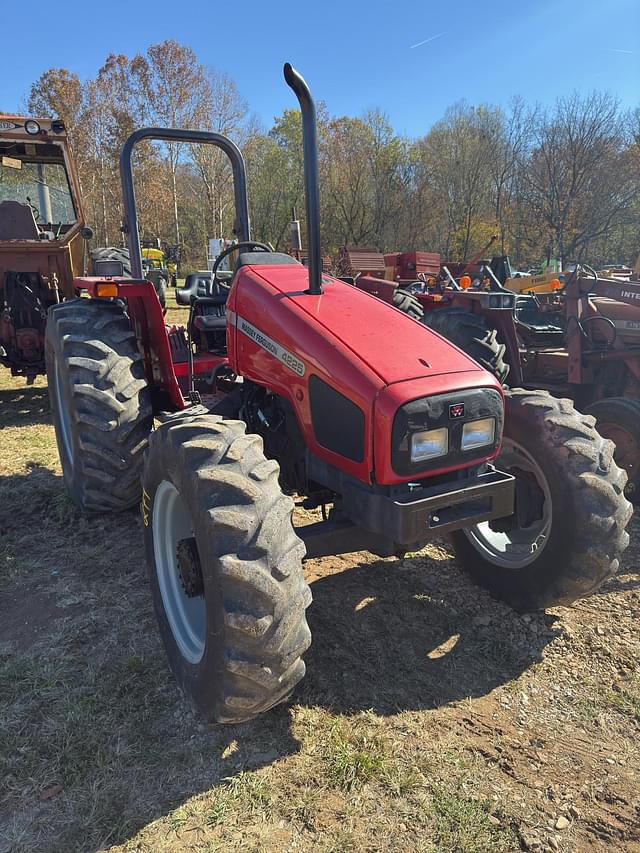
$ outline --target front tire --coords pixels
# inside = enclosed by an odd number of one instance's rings
[[[306,671],[302,655],[311,643],[305,613],[312,597],[303,575],[304,545],[294,532],[291,519],[293,501],[281,493],[278,464],[265,458],[260,437],[246,434],[244,422],[205,415],[181,418],[161,426],[150,438],[144,473],[142,511],[146,550],[155,609],[171,669],[182,689],[207,721],[230,724],[247,720],[287,699]]]
[[[481,586],[519,610],[529,610],[567,604],[592,593],[618,570],[620,557],[630,540],[626,530],[633,509],[624,496],[626,474],[613,461],[613,444],[597,434],[592,417],[579,414],[569,400],[553,398],[548,392],[514,389],[506,393],[506,414],[503,447],[495,466],[516,476],[516,512],[511,518],[485,522],[452,534],[457,559]]]
[[[152,426],[152,411],[150,393],[146,382],[143,362],[134,333],[121,305],[107,300],[79,298],[56,305],[49,311],[45,336],[45,353],[50,402],[65,484],[73,501],[85,512],[121,511],[136,505],[140,501],[143,455]]]

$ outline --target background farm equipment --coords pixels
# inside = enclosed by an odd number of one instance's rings
[[[128,138],[121,155],[121,176],[133,278],[80,278],[74,284],[91,296],[55,306],[47,330],[47,360],[50,395],[65,481],[73,500],[87,512],[110,512],[140,504],[155,609],[170,663],[180,685],[209,719],[227,723],[249,719],[286,698],[305,671],[302,656],[311,641],[304,614],[311,598],[302,570],[302,556],[368,550],[387,557],[419,548],[435,536],[451,533],[461,563],[493,592],[522,608],[569,602],[591,591],[614,572],[626,543],[630,508],[622,493],[626,475],[613,464],[610,445],[569,404],[527,392],[508,394],[507,427],[501,458],[513,474],[492,464],[500,452],[506,402],[500,382],[461,351],[416,321],[341,280],[323,275],[320,246],[315,107],[306,83],[289,64],[284,77],[300,101],[303,123],[308,267],[251,239],[243,158],[234,143],[217,133],[143,128]],[[131,161],[135,144],[148,139],[213,144],[227,153],[233,170],[238,242],[218,254],[210,278],[191,287],[188,328],[165,327],[156,293],[142,275]],[[293,529],[293,494],[307,510],[323,508],[323,520]],[[216,273],[231,252],[238,255],[231,282]]]
[[[74,295],[73,277],[83,273],[86,243],[93,233],[86,227],[75,168],[63,123],[59,120],[29,118],[11,115],[0,117],[0,361],[14,375],[24,375],[29,383],[44,370],[44,331],[48,307]]]
[[[132,266],[130,258],[129,249],[124,247],[106,247],[91,249],[92,275],[116,277],[131,276]],[[166,267],[160,266],[160,259],[155,260],[145,255],[149,250],[141,249],[141,267],[142,275],[153,284],[162,308],[166,309],[166,291],[170,276]]]
[[[143,238],[141,241],[141,254],[148,270],[157,270],[164,280],[166,286],[177,287],[177,272],[180,259],[180,253],[179,246],[164,246],[159,238]]]
[[[542,292],[514,293],[502,286],[486,267],[474,284],[469,280],[441,279],[433,288],[418,284],[411,289],[425,311],[424,322],[472,355],[503,382],[518,387],[546,389],[555,395],[570,397],[579,409],[596,417],[599,431],[617,444],[617,460],[628,473],[627,495],[637,495],[640,481],[640,287],[637,283],[601,278],[587,266],[577,266],[564,284],[557,278],[543,287]]]

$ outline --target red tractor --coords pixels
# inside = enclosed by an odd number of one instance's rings
[[[305,80],[287,63],[283,72],[302,109],[309,267],[250,238],[243,156],[231,141],[216,133],[145,128],[134,133],[122,149],[121,173],[133,278],[80,278],[74,284],[90,296],[54,306],[47,325],[46,349],[50,394],[65,483],[74,501],[87,512],[113,512],[140,504],[153,599],[170,664],[181,687],[210,721],[244,721],[284,700],[304,674],[303,655],[311,640],[304,613],[312,598],[301,568],[304,557],[366,549],[388,556],[418,549],[433,538],[452,533],[459,560],[489,589],[523,609],[567,602],[590,592],[615,571],[628,539],[629,505],[622,493],[626,476],[612,463],[612,448],[568,402],[529,392],[509,395],[504,443],[505,398],[501,384],[460,350],[413,319],[352,286],[321,272],[315,107]],[[218,256],[204,295],[194,285],[187,328],[166,327],[153,285],[142,278],[131,161],[135,143],[150,139],[212,143],[227,153],[234,173],[237,243]],[[307,508],[323,507],[323,520],[294,530],[292,494]],[[231,282],[216,273],[230,251],[240,251]]]

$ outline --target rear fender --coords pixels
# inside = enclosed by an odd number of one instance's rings
[[[154,399],[158,402],[155,407],[176,411],[184,409],[186,404],[178,383],[173,363],[162,309],[153,283],[146,279],[87,277],[73,279],[76,290],[86,290],[92,298],[100,298],[99,285],[117,285],[118,297],[126,302],[128,315],[132,329],[136,335],[140,349],[144,359],[147,380],[154,393]]]

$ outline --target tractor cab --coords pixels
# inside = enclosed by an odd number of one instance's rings
[[[77,222],[76,203],[65,159],[65,148],[57,141],[20,141],[12,139],[0,139],[0,240],[58,242]]]

